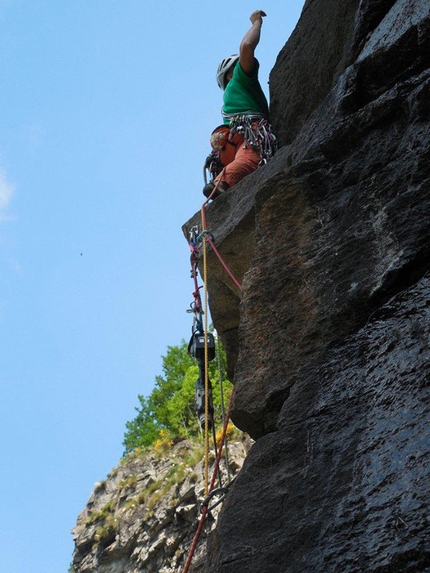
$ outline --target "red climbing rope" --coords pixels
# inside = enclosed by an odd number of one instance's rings
[[[209,488],[209,495],[213,490],[217,477],[223,449],[226,437],[228,426],[230,419],[230,413],[234,392],[231,393],[228,410],[225,419],[221,438],[213,470],[212,477]],[[186,563],[183,570],[183,573],[188,573],[200,536],[205,520],[207,514],[209,510],[208,505],[203,505],[201,516],[199,522]]]
[[[225,262],[222,258],[215,245],[209,235],[208,234],[206,238],[212,249],[221,263],[223,267],[240,291],[242,289],[242,285],[241,284],[234,275],[229,268]]]
[[[242,288],[241,283],[239,282],[223,259],[216,247],[212,239],[208,233],[206,239],[210,245],[213,251],[228,274],[240,291]],[[211,194],[203,204],[201,208],[202,232],[207,231],[207,227],[206,214],[205,208],[208,203],[217,191],[218,186],[222,178],[220,177],[213,189]]]
[[[219,183],[217,183],[208,199],[203,204],[201,208],[202,230],[204,237],[208,242],[224,268],[239,290],[243,289],[241,285],[221,256],[207,230],[206,215],[205,208],[210,199],[216,192]],[[207,493],[210,495],[214,488],[218,474],[221,459],[226,437],[228,426],[230,419],[230,413],[233,399],[234,391],[231,394],[228,409],[225,417],[222,435],[220,441],[209,487]],[[201,515],[198,526],[182,573],[188,573],[204,524],[209,508],[209,504],[203,504]],[[196,304],[201,304],[200,300],[199,289],[194,272],[195,285],[195,289],[194,297],[200,301]],[[192,258],[196,256],[197,252],[196,248],[193,244],[192,251]],[[194,260],[197,267],[197,257]]]
[[[201,307],[200,288],[198,284],[197,275],[197,270],[200,252],[194,241],[190,241],[189,246],[191,253],[190,257],[191,265],[191,274],[194,284],[194,290],[193,294],[194,298],[194,308],[197,312],[201,312]]]

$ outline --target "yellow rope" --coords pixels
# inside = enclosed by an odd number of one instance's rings
[[[206,234],[203,234],[202,242],[203,258],[204,305],[205,322],[204,329],[204,346],[205,368],[205,477],[205,485],[204,489],[206,499],[213,490],[218,472],[223,448],[226,438],[234,392],[231,393],[227,414],[224,419],[223,430],[219,447],[214,465],[214,469],[210,485],[208,485],[209,479],[209,398],[208,353],[208,341],[207,337],[208,329],[208,302],[207,279],[207,253]],[[202,509],[202,513],[196,533],[184,568],[182,573],[188,573],[191,563],[204,523],[207,514],[209,510],[208,505],[204,505]],[[206,219],[205,206],[209,199],[202,205],[201,211],[202,231],[207,231],[206,226]],[[213,251],[215,246],[209,241]],[[242,285],[236,283],[240,290]],[[213,195],[217,187],[216,184]]]
[[[203,248],[203,271],[204,293],[204,348],[205,370],[205,425],[204,429],[205,453],[204,485],[205,495],[207,497],[209,490],[209,387],[208,364],[208,342],[207,338],[208,326],[208,306],[207,283],[207,251],[206,238],[204,235],[202,244]]]

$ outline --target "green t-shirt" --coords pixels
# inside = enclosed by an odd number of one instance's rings
[[[248,76],[243,70],[238,62],[235,66],[232,78],[228,83],[224,92],[223,104],[222,112],[225,124],[229,124],[229,119],[224,115],[239,115],[251,111],[263,114],[267,116],[269,111],[267,100],[258,79],[258,73],[259,65],[257,61],[256,65],[256,69],[252,76]]]

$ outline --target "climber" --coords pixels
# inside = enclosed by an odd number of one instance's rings
[[[240,181],[243,177],[257,169],[259,165],[265,164],[275,151],[276,141],[268,121],[268,103],[258,79],[259,62],[253,54],[259,42],[263,17],[267,16],[263,10],[255,10],[250,17],[252,26],[244,36],[240,45],[239,55],[231,55],[222,60],[218,68],[216,77],[219,87],[224,90],[222,113],[223,124],[213,131],[210,142],[213,150],[206,160],[205,167],[215,178],[204,186],[203,193],[207,197],[215,198]]]

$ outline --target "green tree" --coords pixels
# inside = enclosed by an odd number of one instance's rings
[[[140,406],[135,408],[138,413],[134,419],[126,423],[126,431],[123,444],[127,453],[139,447],[144,447],[149,446],[155,442],[158,438],[161,427],[157,420],[151,397],[147,398],[141,395],[138,395]]]
[[[188,344],[183,340],[179,346],[168,346],[166,355],[162,357],[162,365],[163,375],[156,376],[154,388],[148,397],[138,395],[139,405],[136,409],[137,415],[133,420],[126,423],[126,430],[123,443],[126,454],[139,448],[151,446],[162,436],[171,438],[196,436],[199,432],[199,425],[195,412],[194,398],[195,394],[195,384],[199,375],[198,362],[188,354]],[[209,375],[213,388],[213,398],[216,422],[221,420],[221,395],[219,381],[218,360],[209,363]],[[221,347],[216,349],[220,354],[221,370],[224,370],[225,358],[224,352]],[[231,389],[230,384],[225,390],[225,400],[228,400]]]

